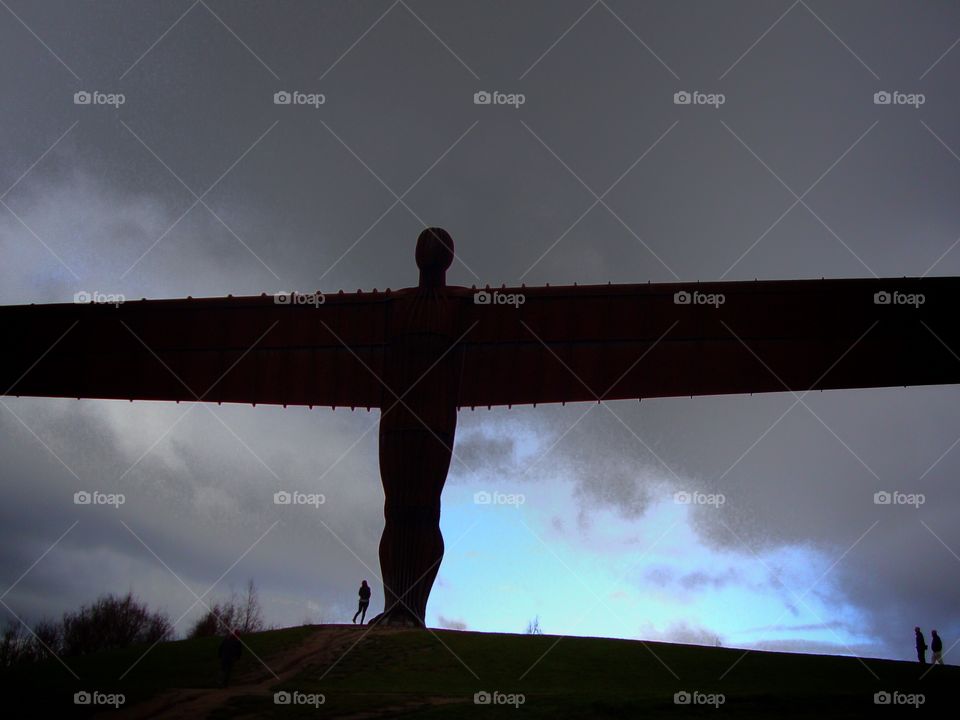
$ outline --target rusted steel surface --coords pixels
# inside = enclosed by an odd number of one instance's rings
[[[132,301],[115,306],[102,304],[66,304],[0,307],[4,340],[0,348],[0,387],[5,395],[192,401],[339,406],[380,407],[383,388],[377,378],[383,372],[388,294],[328,295],[322,305],[275,304],[274,296]]]
[[[465,326],[476,323],[465,341],[459,406],[478,406],[702,395],[960,383],[960,278],[821,280],[519,288],[505,288],[487,292],[523,296],[523,304],[470,304],[464,315]],[[716,300],[715,304],[677,304],[675,295],[697,293]],[[902,304],[914,297],[918,304]]]
[[[474,289],[444,286],[439,292],[460,307],[456,337],[463,337],[458,407],[804,390],[960,383],[960,282],[958,278],[921,279],[820,280],[518,288],[488,291],[525,298],[521,305],[474,304]],[[168,400],[368,407],[381,407],[391,378],[383,371],[391,301],[412,291],[328,295],[320,306],[275,304],[273,296],[127,302],[121,305],[40,305],[0,307],[4,341],[0,349],[0,389],[6,395]],[[878,292],[923,296],[923,304],[876,304],[873,298]],[[676,292],[723,296],[723,304],[676,304]]]

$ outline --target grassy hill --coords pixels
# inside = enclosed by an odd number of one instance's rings
[[[581,718],[774,717],[824,717],[921,716],[950,709],[960,683],[960,668],[938,667],[925,676],[916,663],[869,659],[792,654],[596,638],[575,638],[326,625],[282,629],[243,637],[247,646],[228,689],[217,688],[217,638],[161,643],[144,655],[145,646],[66,660],[78,681],[55,659],[0,675],[4,691],[4,718],[37,717],[49,709],[55,716],[166,717],[172,718],[317,717],[359,718],[402,717],[438,719],[470,717]],[[82,690],[125,694],[121,709],[73,705],[73,694]],[[875,705],[874,693],[923,694],[923,706]],[[474,704],[477,692],[496,693],[501,704]],[[292,704],[275,704],[274,692],[291,692]],[[691,704],[676,704],[673,697],[680,692],[690,693]]]

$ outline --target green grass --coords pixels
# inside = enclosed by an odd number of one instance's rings
[[[330,670],[329,663],[307,664],[296,675],[260,693],[236,697],[210,716],[217,719],[240,717],[344,717],[356,714],[442,719],[469,717],[565,718],[616,717],[672,718],[723,715],[741,717],[854,717],[926,715],[934,706],[952,708],[954,688],[960,688],[960,668],[938,667],[921,681],[921,667],[913,663],[840,657],[750,652],[730,649],[594,638],[566,638],[445,631],[372,631]],[[54,660],[7,675],[19,692],[44,693],[51,702],[71,698],[76,686],[125,692],[129,705],[171,687],[213,687],[216,679],[216,638],[160,644],[120,683],[117,679],[143,650],[138,648],[67,661],[82,678],[80,685]],[[269,665],[272,657],[302,642],[316,627],[304,627],[261,633],[244,639]],[[925,694],[926,702],[919,713],[912,708],[874,706],[873,694],[880,690]],[[274,705],[273,690],[322,693],[326,701],[318,708]],[[724,694],[725,701],[721,708],[674,705],[674,693],[682,690]],[[525,697],[522,707],[474,705],[474,692],[522,693]],[[268,675],[248,653],[237,665],[237,674]],[[354,628],[358,640],[368,628]]]
[[[160,643],[148,651],[149,645],[134,646],[122,650],[106,651],[87,656],[63,659],[69,670],[54,659],[0,673],[0,686],[15,689],[17,697],[30,698],[31,705],[63,707],[67,703],[79,713],[84,709],[72,707],[73,694],[80,690],[124,693],[127,705],[144,700],[167,688],[202,688],[215,686],[219,678],[218,650],[220,637]],[[245,635],[243,639],[252,651],[264,659],[301,643],[303,639],[316,630],[316,626],[305,626]],[[269,674],[249,652],[244,652],[235,666],[234,675],[252,674],[265,677]],[[79,677],[79,681],[70,674],[70,669]]]
[[[940,667],[920,682],[921,669],[916,664],[877,660],[861,661],[855,658],[774,653],[748,653],[741,650],[594,638],[566,638],[439,631],[413,631],[401,634],[369,637],[325,677],[321,668],[309,668],[277,688],[326,694],[325,711],[334,716],[362,707],[398,708],[422,702],[425,707],[410,712],[409,717],[442,718],[512,716],[515,707],[474,706],[473,693],[482,690],[525,694],[522,712],[524,718],[593,717],[682,717],[714,712],[715,708],[676,706],[673,693],[683,690],[725,694],[722,712],[740,717],[783,717],[819,715],[825,717],[863,717],[888,708],[874,706],[873,694],[880,690],[926,693],[928,706],[942,697],[946,702],[960,680],[960,669]],[[256,709],[262,717],[292,717],[265,702],[258,705],[248,698],[244,709]],[[432,707],[425,705],[430,697],[446,697],[458,702]],[[370,693],[367,704],[357,701]]]

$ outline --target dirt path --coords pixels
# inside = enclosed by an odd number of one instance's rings
[[[145,720],[155,718],[191,719],[204,718],[211,712],[238,696],[247,695],[267,694],[271,686],[297,675],[307,664],[335,663],[349,647],[359,639],[367,628],[363,626],[329,626],[320,629],[306,638],[304,642],[271,658],[267,665],[279,678],[269,675],[265,678],[259,677],[265,668],[258,663],[257,673],[249,673],[236,679],[237,684],[224,688],[176,688],[168,690],[153,698],[115,713],[111,713],[111,717],[127,720]],[[395,631],[391,628],[377,628],[370,635]]]

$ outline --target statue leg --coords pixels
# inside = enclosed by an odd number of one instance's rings
[[[428,430],[418,418],[404,408],[393,408],[380,419],[380,472],[385,495],[385,525],[379,549],[380,561],[384,584],[385,612],[371,621],[392,624],[424,626],[427,601],[443,556],[444,546],[439,524],[441,495],[450,462],[455,430],[456,412],[447,413],[443,427],[432,427]]]

